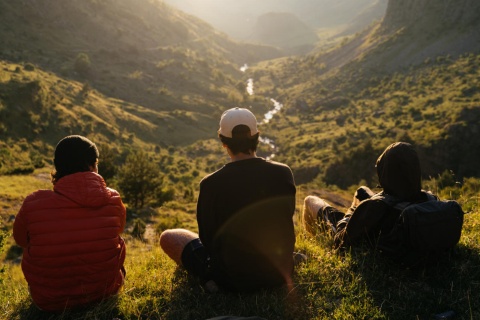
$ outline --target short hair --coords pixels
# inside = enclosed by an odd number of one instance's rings
[[[95,144],[85,137],[78,135],[71,135],[60,140],[55,149],[54,162],[55,169],[51,174],[52,183],[54,184],[63,177],[72,174],[79,172],[85,172],[90,171],[90,167],[95,165],[99,157],[99,153]]]
[[[259,132],[252,136],[251,132],[249,127],[245,125],[238,125],[233,128],[232,133],[232,139],[219,134],[219,138],[223,144],[227,145],[234,155],[236,155],[240,153],[249,154],[256,151],[259,141]]]

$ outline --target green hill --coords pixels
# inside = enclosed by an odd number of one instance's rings
[[[263,63],[250,70],[260,94],[274,97],[285,104],[285,115],[266,131],[274,137],[280,149],[278,159],[292,165],[297,173],[297,182],[309,182],[318,175],[329,184],[336,184],[345,188],[362,180],[372,183],[374,179],[374,160],[384,147],[394,141],[404,140],[415,143],[421,155],[425,177],[435,176],[446,170],[452,170],[459,178],[471,176],[479,177],[480,173],[475,163],[479,157],[480,144],[475,136],[479,130],[479,68],[480,36],[478,32],[478,20],[462,19],[462,13],[469,17],[473,14],[480,17],[476,3],[456,11],[458,23],[443,23],[444,10],[439,10],[440,4],[410,7],[391,1],[386,19],[362,33],[345,41],[338,47],[329,51]],[[420,19],[416,21],[399,19],[396,14],[409,18],[409,10],[424,10],[427,22]],[[441,9],[458,9],[452,4]],[[428,23],[429,29],[422,29]]]
[[[479,195],[480,56],[478,30],[478,4],[472,1],[390,0],[386,19],[330,50],[299,57],[282,57],[275,49],[233,42],[204,23],[154,0],[0,0],[0,189],[0,319],[201,319],[230,314],[280,319],[427,319],[451,312],[458,318],[475,319],[480,316],[478,211]],[[276,141],[275,159],[289,164],[294,169],[297,191],[295,222],[297,238],[295,249],[308,255],[308,262],[296,268],[293,290],[264,291],[252,294],[209,294],[160,250],[157,236],[163,229],[181,227],[195,230],[195,202],[200,178],[229,161],[215,135],[221,111],[235,105],[250,106],[259,118],[272,107],[269,98],[275,98],[284,105],[269,123],[261,123],[262,134]],[[10,237],[13,221],[24,197],[38,188],[50,188],[49,175],[54,145],[61,137],[72,133],[86,135],[100,145],[100,174],[108,176],[108,185],[117,188],[119,181],[112,167],[121,169],[131,151],[141,149],[146,163],[159,170],[160,189],[143,208],[135,208],[127,201],[127,281],[120,297],[83,310],[53,315],[39,311],[31,302],[19,261],[21,252]],[[362,182],[375,187],[374,161],[389,143],[400,140],[413,142],[419,151],[425,176],[423,186],[443,198],[458,200],[467,214],[460,243],[451,256],[430,267],[408,270],[378,255],[358,248],[339,253],[333,250],[331,236],[308,236],[299,224],[303,198],[311,193],[321,196],[341,207],[348,206],[352,188]],[[246,79],[253,78],[255,95],[246,95]],[[270,150],[262,144],[258,153],[265,156]],[[250,68],[241,74],[239,67],[247,62]]]
[[[157,1],[94,1],[77,1],[41,0],[36,2],[20,1],[0,1],[0,38],[5,45],[0,49],[2,64],[0,88],[1,119],[0,134],[11,155],[15,141],[26,141],[25,150],[5,163],[23,158],[26,165],[10,166],[5,172],[23,171],[38,164],[38,154],[48,155],[48,148],[66,134],[79,133],[120,146],[136,145],[147,148],[174,146],[185,147],[215,137],[215,128],[222,110],[237,105],[252,106],[252,110],[260,117],[272,107],[267,98],[275,98],[286,106],[270,124],[262,124],[262,131],[277,142],[277,159],[293,166],[298,183],[311,181],[318,176],[328,183],[346,187],[362,180],[373,181],[373,170],[362,171],[352,168],[369,167],[374,157],[390,142],[401,139],[414,142],[422,155],[426,177],[451,169],[460,177],[480,175],[476,165],[478,143],[474,137],[478,129],[478,51],[477,4],[462,7],[425,1],[418,6],[401,6],[395,1],[390,1],[385,19],[356,36],[345,39],[337,48],[300,57],[273,59],[280,54],[275,49],[233,42],[205,23]],[[249,96],[245,89],[246,79],[251,77],[255,83],[255,95]],[[243,74],[238,67],[246,62],[251,64],[266,59]],[[338,168],[350,168],[354,172],[341,177],[334,174]],[[425,20],[409,18],[419,10],[424,13]],[[445,16],[445,10],[455,12],[454,17]]]
[[[32,63],[44,70],[53,72],[64,78],[88,83],[96,90],[107,96],[138,104],[150,109],[167,111],[186,110],[210,115],[220,110],[223,106],[241,101],[243,92],[238,85],[241,80],[240,65],[278,56],[279,52],[274,48],[235,43],[216,31],[207,24],[170,7],[160,1],[134,0],[106,1],[52,1],[46,0],[34,1],[12,1],[1,0],[0,5],[0,37],[2,44],[0,51],[0,59],[19,63],[26,62]],[[79,53],[86,55],[88,61],[84,64],[78,64]]]
[[[84,134],[99,142],[127,148],[133,146],[149,149],[172,146],[187,146],[199,140],[214,138],[219,116],[227,108],[243,104],[247,96],[244,76],[240,70],[240,65],[279,56],[278,50],[268,47],[233,42],[205,23],[170,7],[159,1],[61,1],[57,0],[15,1],[0,0],[0,137],[5,151],[1,158],[2,173],[28,172],[42,164],[41,157],[50,157],[52,146],[63,136],[73,133]],[[19,141],[23,141],[21,150],[17,150]]]

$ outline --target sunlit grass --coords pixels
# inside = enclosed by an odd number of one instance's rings
[[[52,189],[52,185],[50,181],[49,169],[44,168],[36,171],[34,175],[0,175],[0,207],[4,210],[3,214],[10,211],[14,207],[19,206],[25,197],[27,195],[39,189]],[[16,211],[11,213],[16,214]]]
[[[464,317],[475,316],[480,312],[478,287],[480,283],[480,274],[476,267],[479,263],[480,245],[476,230],[480,221],[478,212],[465,216],[465,227],[460,244],[453,258],[432,269],[406,270],[374,254],[358,249],[342,253],[332,250],[332,239],[324,235],[313,237],[305,234],[300,226],[300,216],[303,199],[307,194],[316,193],[314,185],[303,185],[298,187],[296,212],[295,217],[297,236],[296,250],[308,254],[308,263],[299,266],[295,273],[293,290],[270,290],[248,295],[226,294],[208,294],[199,282],[188,277],[184,270],[178,267],[163,253],[158,244],[158,233],[163,229],[156,227],[161,224],[165,227],[183,227],[195,230],[195,203],[171,202],[149,214],[157,235],[145,242],[125,234],[128,249],[126,263],[127,279],[122,293],[115,299],[111,299],[89,309],[53,315],[38,311],[29,298],[28,289],[19,265],[8,261],[4,281],[0,288],[1,317],[12,319],[32,318],[39,319],[105,319],[117,317],[121,319],[205,319],[219,315],[234,314],[246,316],[258,315],[270,319],[384,319],[426,318],[433,314],[451,310]],[[33,187],[31,178],[14,177],[23,183],[23,187],[9,189],[11,194],[26,192]],[[337,195],[347,201],[349,197],[346,192],[338,191]]]
[[[196,216],[191,212],[194,206],[175,202],[151,212],[152,227],[157,233],[153,238],[143,241],[126,234],[127,252],[126,266],[127,278],[122,293],[115,299],[111,299],[91,308],[54,315],[40,312],[32,304],[28,294],[28,289],[19,265],[8,261],[4,281],[0,288],[0,318],[13,319],[167,319],[177,320],[204,319],[222,315],[259,316],[270,320],[283,319],[430,319],[433,315],[452,310],[459,319],[475,319],[480,317],[480,242],[477,229],[480,223],[480,216],[478,211],[466,215],[462,237],[453,255],[431,266],[415,269],[408,269],[379,255],[360,248],[339,252],[332,249],[333,240],[328,236],[321,234],[314,236],[308,235],[301,229],[299,217],[303,198],[306,194],[317,191],[313,187],[304,185],[298,187],[297,210],[295,216],[297,236],[296,250],[307,254],[309,260],[295,269],[294,286],[290,289],[267,290],[252,294],[207,293],[198,281],[190,277],[162,252],[158,244],[158,224],[194,228]],[[346,192],[339,192],[337,196],[347,199]]]

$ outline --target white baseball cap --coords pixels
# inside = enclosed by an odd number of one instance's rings
[[[247,125],[250,129],[250,133],[252,136],[258,133],[257,124],[256,118],[252,112],[244,108],[240,108],[236,107],[228,110],[223,113],[220,120],[220,128],[217,133],[229,138],[232,138],[232,131],[236,126],[241,125]]]

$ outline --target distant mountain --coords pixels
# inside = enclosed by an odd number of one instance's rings
[[[396,28],[409,26],[427,31],[438,30],[447,30],[451,28],[455,29],[461,27],[466,28],[478,24],[478,18],[480,14],[480,3],[477,1],[469,0],[447,1],[423,0],[389,0],[384,25],[390,28]]]
[[[187,15],[159,1],[139,0],[40,0],[36,1],[22,0],[14,1],[0,0],[0,59],[16,62],[29,62],[73,80],[88,82],[91,87],[106,95],[141,105],[156,110],[171,110],[180,109],[210,114],[242,98],[244,91],[240,89],[241,73],[238,69],[244,64],[280,56],[279,50],[270,47],[235,43],[197,18]],[[84,68],[78,66],[79,53],[83,56]]]
[[[262,131],[278,145],[276,159],[292,166],[298,183],[309,182],[319,173],[326,182],[347,187],[363,179],[370,183],[373,173],[360,170],[371,165],[372,158],[391,141],[402,139],[416,143],[431,175],[446,167],[462,175],[480,175],[478,168],[479,133],[480,25],[479,3],[468,0],[453,2],[426,0],[390,0],[385,18],[345,37],[335,48],[321,48],[308,55],[284,57],[285,51],[271,46],[300,46],[313,40],[312,29],[322,26],[304,22],[323,12],[349,3],[357,14],[377,11],[381,1],[324,0],[320,1],[277,1],[279,6],[302,9],[304,14],[287,10],[265,11],[256,31],[269,46],[236,42],[210,25],[159,0],[15,0],[0,0],[0,142],[5,149],[0,157],[0,173],[25,172],[38,163],[38,152],[46,153],[59,138],[70,133],[85,134],[103,143],[129,148],[137,146],[153,151],[162,147],[177,146],[186,154],[199,155],[211,154],[208,139],[215,138],[215,129],[222,111],[233,106],[250,106],[259,117],[271,107],[270,97],[284,104],[282,111],[268,124],[262,123]],[[222,6],[249,8],[252,2],[223,0]],[[244,90],[249,77],[254,81],[255,93],[252,97]],[[346,14],[334,18],[346,25],[354,15]],[[273,0],[258,3],[258,10],[269,7]],[[16,167],[17,156],[24,158],[25,166]],[[206,166],[214,166],[217,156],[213,155]],[[203,0],[202,4],[220,4],[215,0]],[[239,68],[246,63],[250,66],[244,73]],[[282,32],[283,22],[290,28]]]
[[[275,0],[245,0],[241,1],[233,0],[163,0],[166,2],[184,11],[200,18],[208,22],[218,29],[237,39],[248,40],[255,38],[253,29],[259,16],[272,12],[285,12],[294,14],[306,24],[313,28],[329,28],[349,25],[352,21],[356,21],[355,26],[361,29],[352,30],[352,33],[358,32],[374,20],[379,20],[384,16],[387,0],[285,0],[281,1]],[[363,14],[369,7],[371,11],[369,15]]]
[[[381,64],[391,70],[421,63],[426,59],[440,55],[446,55],[457,56],[464,53],[480,51],[480,2],[468,0],[448,1],[422,0],[390,0],[384,20],[382,24],[383,34],[387,35],[396,32],[398,36],[381,49],[386,51],[383,55],[385,59]]]
[[[337,36],[347,35],[351,35],[362,31],[370,25],[383,19],[385,14],[388,2],[387,0],[378,0],[359,10],[356,15]]]
[[[144,0],[20,0],[16,1],[0,0],[0,148],[5,151],[0,155],[0,174],[28,172],[40,163],[39,158],[50,154],[52,146],[67,134],[82,134],[93,138],[96,142],[116,147],[140,147],[150,150],[171,146],[187,146],[197,141],[215,138],[218,119],[225,109],[241,104],[248,98],[245,75],[239,70],[245,63],[252,64],[257,61],[282,56],[281,50],[271,47],[235,42],[200,20],[158,1]],[[250,98],[249,104],[258,103]]]
[[[271,12],[260,16],[255,24],[251,38],[254,41],[270,45],[281,48],[288,53],[298,53],[307,52],[313,48],[318,40],[318,36],[313,28],[308,26],[292,13],[275,13]]]
[[[273,96],[284,104],[284,112],[290,116],[285,121],[281,119],[269,130],[281,150],[277,159],[292,164],[297,181],[311,181],[318,173],[326,183],[348,187],[363,179],[369,183],[375,183],[373,169],[365,170],[375,161],[374,157],[390,143],[400,140],[414,143],[421,154],[423,169],[426,176],[435,176],[444,170],[451,170],[459,177],[480,176],[477,164],[480,150],[480,141],[473,136],[480,131],[480,108],[478,104],[480,89],[480,1],[390,0],[385,18],[355,36],[350,37],[333,49],[260,65],[252,71],[260,81],[255,85],[266,88],[264,94]]]

